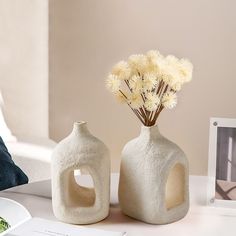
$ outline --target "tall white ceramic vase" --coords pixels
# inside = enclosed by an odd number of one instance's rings
[[[109,212],[110,184],[110,163],[109,152],[105,144],[91,134],[88,129],[85,122],[78,122],[74,124],[72,133],[58,144],[53,153],[52,160],[52,196],[53,210],[56,217],[60,220],[68,223],[79,224],[88,224],[97,222],[102,220],[108,216]],[[77,184],[74,175],[74,170],[80,170],[89,173],[93,180],[94,188],[89,188],[81,186]]]
[[[121,208],[124,214],[147,223],[156,224],[167,224],[178,220],[182,218],[187,214],[189,207],[189,177],[188,162],[186,156],[178,146],[161,135],[157,126],[149,127],[143,126],[139,137],[128,142],[123,149],[120,174],[119,189],[119,199]]]

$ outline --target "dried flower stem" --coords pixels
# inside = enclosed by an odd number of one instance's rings
[[[126,95],[120,90],[118,91],[123,95],[125,99],[127,104],[142,123],[143,125],[148,126],[152,126],[155,124],[158,117],[161,112],[164,108],[165,107],[161,104],[157,107],[156,111],[152,111],[152,112],[149,111],[143,106],[138,109],[136,109],[132,108],[128,101],[128,99]],[[164,94],[168,91],[169,86],[166,84],[161,80],[157,88],[156,94],[161,98],[162,98]],[[133,93],[132,89],[130,88],[129,81],[125,80],[125,82],[130,92]],[[146,94],[142,93],[140,94],[144,103],[145,103],[146,99],[145,95]]]
[[[141,113],[137,110],[132,108],[128,102],[127,100],[127,96],[120,90],[119,91],[124,97],[126,101],[126,102],[131,109],[142,123],[145,125],[145,121],[144,123],[143,118],[142,114],[139,114]]]
[[[151,118],[151,124],[154,125],[159,115],[163,109],[165,107],[161,104],[160,104],[157,109],[155,113],[154,114],[153,118]],[[165,89],[164,86],[163,85],[159,92],[159,96],[162,98],[163,96],[167,91],[169,87],[167,84],[165,87]],[[162,89],[164,88],[164,90]]]

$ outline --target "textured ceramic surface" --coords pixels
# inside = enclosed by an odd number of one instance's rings
[[[53,210],[56,217],[60,220],[68,223],[79,224],[88,224],[100,221],[108,216],[109,210],[110,184],[110,163],[109,152],[105,145],[98,139],[93,136],[88,130],[85,122],[79,122],[74,124],[74,127],[72,133],[58,144],[53,153],[52,158],[52,194]],[[94,188],[89,188],[78,185],[75,180],[73,171],[78,169],[91,175],[94,184]]]
[[[145,127],[143,126],[139,137],[128,142],[123,149],[122,156],[119,187],[119,200],[123,213],[133,218],[152,224],[167,224],[178,220],[182,218],[187,214],[189,207],[189,183],[188,162],[186,157],[182,150],[175,144],[168,140],[160,134],[157,126],[149,127]]]

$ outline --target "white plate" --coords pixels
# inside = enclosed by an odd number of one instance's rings
[[[6,220],[11,226],[10,230],[11,229],[17,227],[17,226],[25,221],[30,219],[31,217],[30,213],[27,210],[27,209],[20,204],[12,200],[4,198],[0,198],[0,216]],[[8,230],[0,234],[0,236],[1,236],[7,233]]]

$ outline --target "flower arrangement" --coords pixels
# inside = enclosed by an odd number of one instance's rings
[[[165,57],[157,51],[151,50],[146,53],[146,55],[141,54],[139,55],[131,55],[128,59],[128,61],[121,61],[114,66],[106,81],[106,86],[117,98],[122,103],[127,103],[134,113],[145,126],[153,126],[161,112],[164,108],[171,109],[175,107],[177,103],[177,97],[176,92],[180,91],[183,85],[192,80],[192,75],[193,67],[189,60],[185,59],[179,59],[172,55],[169,55]]]

